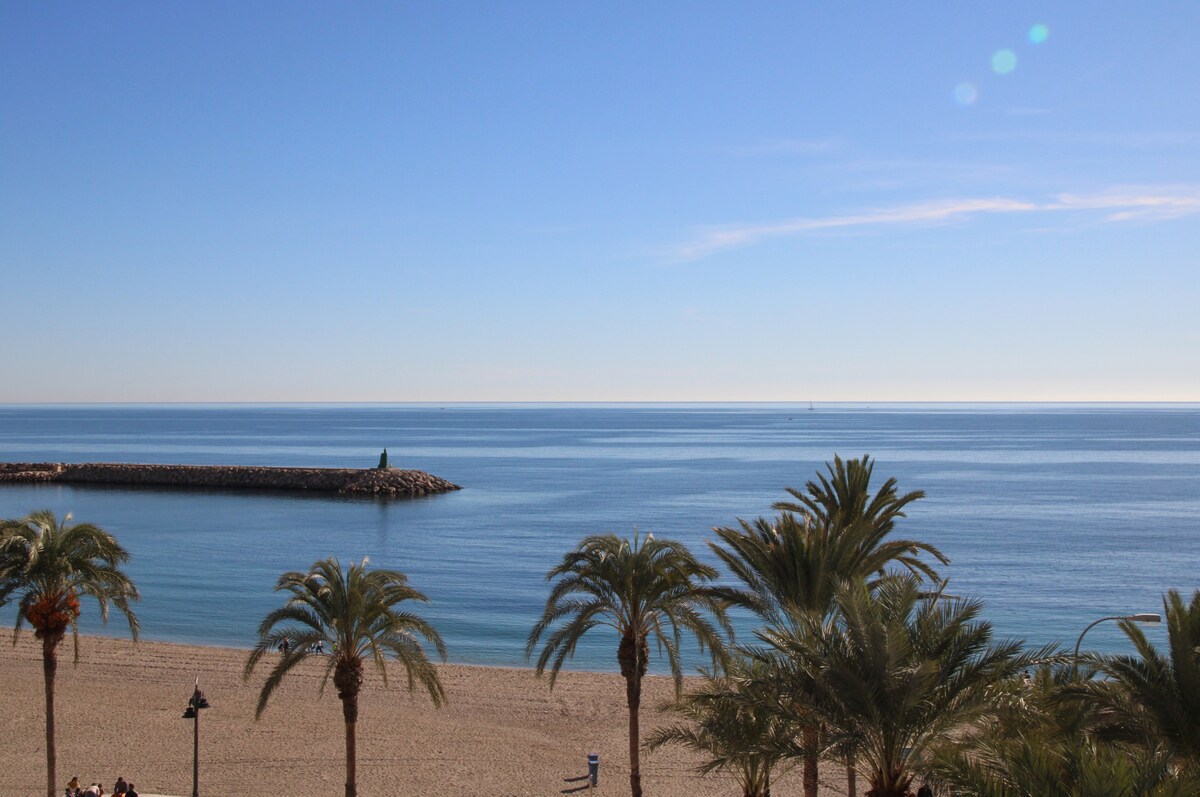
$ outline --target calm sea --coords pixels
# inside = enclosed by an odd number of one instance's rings
[[[546,597],[545,571],[586,533],[642,531],[679,538],[710,561],[711,528],[766,514],[787,486],[801,486],[834,454],[875,456],[877,481],[896,476],[902,491],[926,490],[897,533],[935,543],[951,558],[951,592],[983,598],[989,618],[1001,634],[1072,644],[1087,622],[1105,615],[1161,610],[1161,594],[1170,587],[1192,593],[1200,584],[1200,406],[908,405],[697,405],[265,405],[0,407],[0,461],[118,462],[372,467],[387,446],[393,466],[423,469],[463,485],[461,493],[387,504],[325,497],[35,485],[0,485],[0,518],[47,508],[114,531],[133,556],[128,570],[145,595],[138,609],[147,639],[249,647],[259,619],[281,600],[271,589],[280,573],[331,555],[402,569],[431,599],[424,612],[443,633],[455,662],[523,666],[523,642]],[[615,670],[614,640],[598,637],[579,649],[576,669]],[[1087,647],[1112,651],[1125,647],[1113,623],[1089,632]],[[122,634],[123,625],[97,626],[94,605],[85,604],[85,631]]]

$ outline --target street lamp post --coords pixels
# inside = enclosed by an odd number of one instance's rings
[[[1077,672],[1081,645],[1084,637],[1089,630],[1100,623],[1111,620],[1127,620],[1135,622],[1150,624],[1157,624],[1162,622],[1161,615],[1154,613],[1140,613],[1136,614],[1119,616],[1107,616],[1094,621],[1085,628],[1078,638],[1074,651],[1073,660],[1073,669]]]
[[[199,725],[200,710],[209,708],[210,704],[199,689],[197,675],[194,691],[182,716],[185,719],[192,719],[194,724],[193,788],[191,797],[199,797],[198,787]]]

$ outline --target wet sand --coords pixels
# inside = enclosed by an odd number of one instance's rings
[[[76,773],[85,784],[99,780],[109,792],[119,774],[147,793],[191,795],[193,722],[181,718],[196,677],[212,706],[200,717],[200,793],[225,797],[298,791],[319,795],[341,795],[344,787],[344,737],[341,704],[331,683],[320,697],[321,660],[309,662],[286,680],[259,721],[254,721],[254,705],[269,662],[264,662],[248,684],[241,679],[244,650],[82,637],[79,664],[73,667],[70,639],[61,647],[56,690],[58,776],[62,786]],[[599,794],[628,795],[627,717],[623,681],[617,674],[563,673],[553,691],[530,670],[447,665],[439,668],[449,704],[436,710],[425,695],[407,693],[402,670],[392,666],[388,688],[370,667],[360,702],[358,730],[358,787],[360,795],[585,795],[586,755],[595,751],[601,758]],[[15,648],[6,642],[0,655],[0,795],[36,795],[44,792],[44,698],[40,645],[25,631]],[[642,753],[643,786],[647,797],[700,797],[741,794],[731,777],[695,775],[696,757],[678,748]],[[673,694],[670,679],[649,677],[643,694],[642,733],[667,719],[655,709]],[[822,768],[822,794],[845,795],[836,767]],[[793,770],[772,791],[778,797],[802,793],[799,769]]]

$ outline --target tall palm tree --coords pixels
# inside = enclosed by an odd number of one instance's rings
[[[636,532],[632,541],[611,534],[587,536],[547,574],[547,581],[555,581],[541,617],[529,633],[525,655],[530,658],[544,634],[547,640],[536,662],[539,677],[549,666],[551,689],[566,659],[573,656],[578,642],[589,631],[599,626],[614,628],[619,638],[617,661],[625,681],[629,723],[630,784],[633,797],[641,797],[639,715],[642,684],[649,658],[648,640],[652,635],[666,654],[678,695],[683,685],[680,652],[683,631],[688,631],[711,656],[715,668],[724,661],[724,639],[705,615],[711,615],[725,632],[732,635],[720,591],[707,586],[719,576],[715,569],[698,561],[682,543],[647,535],[643,540]]]
[[[81,596],[90,596],[97,601],[101,618],[107,623],[109,603],[126,615],[132,636],[136,641],[139,625],[129,603],[140,598],[137,588],[120,568],[130,556],[111,534],[92,524],[70,524],[71,514],[59,521],[51,511],[40,511],[18,520],[0,521],[0,605],[6,604],[14,595],[19,597],[13,644],[24,622],[28,621],[42,645],[45,698],[45,728],[47,771],[47,797],[55,797],[58,787],[56,781],[55,714],[54,694],[58,648],[70,628],[74,647],[74,660],[78,662],[78,620]]]
[[[810,621],[806,633],[765,631],[764,638],[790,662],[805,690],[815,695],[814,708],[830,731],[832,746],[850,737],[869,768],[870,797],[905,797],[913,780],[912,765],[936,745],[994,710],[997,685],[1051,655],[1051,648],[1025,652],[1019,640],[992,641],[991,624],[978,619],[982,606],[977,600],[930,600],[912,576],[895,576],[871,591],[863,584],[846,583],[838,592],[831,621]]]
[[[705,755],[706,759],[697,769],[702,775],[717,771],[731,772],[742,788],[743,797],[770,797],[772,782],[778,779],[777,771],[790,759],[798,758],[800,753],[796,740],[799,730],[795,716],[783,705],[779,693],[769,687],[770,680],[759,664],[747,659],[731,662],[725,675],[707,673],[703,685],[664,707],[680,715],[686,721],[658,728],[647,740],[647,748],[654,749],[670,744],[681,745]]]
[[[817,482],[809,481],[803,490],[786,490],[796,501],[775,503],[774,508],[782,514],[715,530],[718,540],[708,544],[744,587],[733,595],[734,601],[759,615],[775,633],[803,633],[809,621],[826,619],[833,610],[836,591],[844,581],[865,582],[874,586],[893,565],[939,584],[938,572],[922,557],[927,555],[944,565],[949,561],[936,547],[919,541],[886,539],[909,504],[925,495],[920,490],[898,495],[895,479],[888,479],[873,496],[869,484],[874,465],[869,456],[845,461],[835,455],[834,462],[826,464],[829,476],[818,472]],[[811,725],[804,730],[804,789],[806,797],[816,797],[818,786],[819,729]],[[846,761],[849,783],[855,782],[853,748],[842,746],[841,755]]]
[[[1137,654],[1106,656],[1098,659],[1099,668],[1110,677],[1107,681],[1087,682],[1083,687],[1085,694],[1106,709],[1102,725],[1107,734],[1151,746],[1161,746],[1171,751],[1176,760],[1186,763],[1200,773],[1200,590],[1195,591],[1189,603],[1185,603],[1179,591],[1170,590],[1163,599],[1169,646],[1167,653],[1160,652],[1133,621],[1123,620],[1119,625],[1134,645]]]
[[[331,654],[325,662],[322,693],[331,676],[343,709],[345,727],[346,797],[356,796],[356,729],[359,693],[364,682],[364,660],[370,657],[387,685],[386,659],[389,655],[405,667],[410,692],[419,684],[439,708],[446,698],[435,666],[430,662],[420,638],[433,646],[444,661],[447,652],[439,634],[425,619],[396,607],[407,601],[428,602],[425,595],[408,586],[407,576],[398,570],[368,570],[366,559],[343,570],[336,557],[314,562],[308,572],[289,571],[281,575],[275,589],[289,594],[285,605],[270,612],[259,625],[259,641],[247,659],[243,676],[248,679],[261,659],[287,639],[290,647],[277,659],[260,691],[256,709],[256,720],[266,709],[269,699],[287,673],[308,657],[317,643],[329,646]]]

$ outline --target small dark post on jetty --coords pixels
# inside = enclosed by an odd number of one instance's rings
[[[193,786],[192,797],[199,797],[198,786],[198,756],[199,752],[198,731],[200,710],[209,708],[210,704],[199,689],[197,675],[194,691],[182,716],[185,719],[192,719],[194,723],[194,748],[193,771]]]

